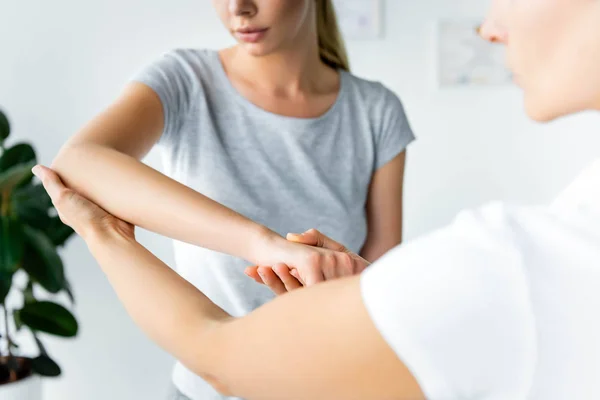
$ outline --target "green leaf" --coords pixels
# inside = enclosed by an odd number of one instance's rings
[[[13,318],[15,325],[17,331],[18,331],[22,328],[23,324],[23,323],[20,317],[20,310],[15,310],[13,313]]]
[[[24,226],[23,231],[25,238],[25,252],[22,266],[31,278],[51,293],[57,293],[65,288],[65,280],[63,263],[54,246],[48,237],[41,232],[28,226]]]
[[[69,281],[65,279],[65,290],[69,299],[72,304],[75,304],[75,300],[74,293],[72,289],[72,287]]]
[[[39,331],[54,335],[65,337],[71,337],[76,336],[78,329],[78,325],[76,319],[67,309],[60,305],[49,301],[42,301],[29,304],[26,304],[20,312],[21,321],[30,328],[35,331]]]
[[[32,367],[34,371],[40,375],[48,377],[52,377],[59,376],[61,372],[60,368],[57,363],[50,358],[44,346],[36,334],[32,332],[40,353],[39,356],[32,360]]]
[[[39,338],[37,334],[33,331],[32,330],[32,335],[38,347],[39,351],[41,355],[48,355],[47,351],[46,351],[45,347]]]
[[[0,109],[0,144],[7,138],[9,137],[10,133],[10,124],[5,114]]]
[[[32,178],[33,174],[31,170],[36,164],[32,162],[33,163],[20,164],[0,173],[0,192],[6,193],[10,193],[16,187],[25,181]]]
[[[49,224],[49,227],[45,231],[47,235],[55,246],[63,246],[71,236],[75,233],[73,229],[67,225],[63,224],[59,217],[51,217]]]
[[[24,209],[18,206],[14,210],[17,217],[22,223],[40,231],[45,232],[49,232],[52,228],[52,217],[50,217],[47,211],[40,210],[33,208]]]
[[[47,377],[56,377],[61,375],[61,370],[58,364],[47,355],[41,355],[31,360],[32,361],[31,365],[34,372],[42,376]]]
[[[0,216],[0,270],[12,275],[16,270],[22,258],[24,249],[24,240],[22,228],[18,221],[8,216]]]
[[[36,163],[36,154],[33,148],[30,144],[24,143],[20,143],[10,148],[6,149],[0,158],[0,172],[5,171],[17,165],[31,162]]]
[[[39,185],[28,185],[14,190],[11,200],[12,200],[12,208],[19,217],[24,217],[26,218],[31,215],[35,216],[39,215],[48,216],[48,211],[53,207],[51,199],[44,188],[40,183]]]
[[[33,289],[33,283],[30,278],[25,288],[23,289],[22,294],[23,292],[24,302],[25,304],[29,304],[37,301],[34,296]]]
[[[0,304],[3,304],[11,288],[13,274],[5,271],[0,271]]]

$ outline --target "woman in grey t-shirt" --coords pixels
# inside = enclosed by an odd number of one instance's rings
[[[118,100],[67,143],[54,165],[69,185],[123,220],[175,239],[175,256],[178,272],[230,315],[242,316],[272,299],[274,295],[324,280],[361,272],[365,264],[334,252],[290,243],[281,236],[314,227],[372,261],[400,242],[402,229],[402,187],[406,147],[414,138],[399,99],[381,84],[352,76],[330,0],[278,1],[218,1],[213,2],[226,27],[238,41],[237,46],[219,51],[184,49],[171,51],[140,71]],[[221,398],[213,388],[179,363],[172,376],[177,389],[194,400]],[[138,161],[156,144],[162,149],[166,175],[162,175]],[[249,263],[265,266],[281,262],[273,268],[260,268],[254,278],[263,286],[243,274]]]

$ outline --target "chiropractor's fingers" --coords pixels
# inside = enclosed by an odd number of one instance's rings
[[[301,234],[288,233],[286,238],[290,241],[323,248],[341,253],[345,253],[348,256],[339,256],[336,266],[336,276],[345,276],[349,274],[356,274],[362,272],[370,263],[359,255],[354,253],[338,242],[332,239],[315,229],[311,229]],[[327,280],[331,279],[327,275],[332,273],[329,271],[325,270]],[[349,270],[350,267],[352,271]]]
[[[255,280],[257,283],[264,284],[269,287],[272,291],[279,295],[289,291],[297,289],[303,286],[295,275],[298,275],[297,270],[291,269],[286,264],[277,264],[272,267],[260,267],[260,270],[265,279],[262,278],[259,273],[259,267],[255,266],[247,267],[244,272],[248,276]],[[282,286],[286,290],[282,292]]]
[[[53,170],[37,164],[31,171],[41,180],[42,184],[50,197],[57,211],[62,222],[77,230],[78,227],[72,225],[77,221],[79,216],[84,217],[92,216],[86,208],[88,205],[83,198],[73,191],[65,187],[58,175]]]
[[[91,232],[99,229],[106,230],[115,230],[127,237],[135,238],[135,230],[134,226],[113,216],[97,205],[64,185],[58,174],[56,174],[53,170],[38,164],[32,171],[42,182],[55,207],[62,222],[72,228],[85,239],[87,232]]]
[[[290,274],[291,270],[287,265],[283,264],[277,264],[273,266],[273,270],[278,277],[284,285],[287,291],[291,291],[302,287],[302,284],[295,277]]]
[[[45,189],[52,200],[58,199],[60,197],[61,191],[65,190],[66,188],[56,173],[50,169],[41,165],[37,165],[31,170],[41,181]]]
[[[290,272],[290,274],[300,282],[301,282],[301,279],[297,269],[291,269]]]
[[[271,267],[258,267],[258,273],[260,277],[261,277],[263,281],[275,294],[279,295],[283,294],[287,292],[286,288],[284,284],[281,280],[275,273]]]
[[[258,266],[248,266],[244,271],[245,274],[256,281],[257,283],[264,284],[264,283],[258,273]]]
[[[335,251],[342,252],[348,252],[345,246],[339,243],[323,234],[319,231],[315,229],[311,229],[301,234],[289,233],[287,235],[287,240],[312,246],[324,248]]]
[[[288,234],[287,238],[289,241],[330,250],[330,252],[316,253],[311,256],[310,262],[301,264],[298,268],[290,268],[286,265],[276,267],[247,267],[244,273],[259,283],[263,283],[270,287],[275,293],[279,294],[283,285],[287,291],[296,289],[303,286],[311,286],[323,281],[336,279],[341,277],[348,276],[361,272],[369,263],[357,255],[349,251],[346,247],[316,230],[312,229],[300,234]],[[259,276],[262,270],[264,276]],[[270,272],[265,268],[271,268]]]

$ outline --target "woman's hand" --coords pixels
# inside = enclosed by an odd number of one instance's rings
[[[90,235],[98,234],[117,233],[129,239],[135,239],[134,229],[133,225],[127,223],[115,217],[96,205],[64,185],[58,175],[51,169],[38,165],[31,170],[42,182],[54,205],[62,222],[75,230],[75,232],[85,239]]]
[[[285,261],[271,266],[254,266],[246,268],[245,273],[259,283],[266,285],[278,295],[283,294],[304,286],[310,286],[319,282],[354,275],[363,271],[370,263],[358,255],[350,251],[346,247],[324,235],[314,228],[302,234],[287,234],[287,241],[312,247],[303,249],[310,251],[306,254],[307,260],[297,263],[293,261],[293,256],[286,255],[280,260]]]

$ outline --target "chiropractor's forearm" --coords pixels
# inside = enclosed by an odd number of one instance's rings
[[[121,235],[117,232],[103,230],[90,233],[84,238],[92,254],[103,270],[127,311],[139,327],[154,341],[185,364],[201,373],[204,365],[198,366],[199,362],[210,359],[210,348],[209,343],[212,330],[231,317],[136,241]],[[207,342],[206,346],[202,344],[203,340]]]
[[[148,230],[182,241],[243,258],[252,262],[260,262],[262,243],[275,234],[264,227],[151,168],[136,159],[105,146],[87,143],[65,145],[51,167],[56,170],[67,185],[117,217]]]

